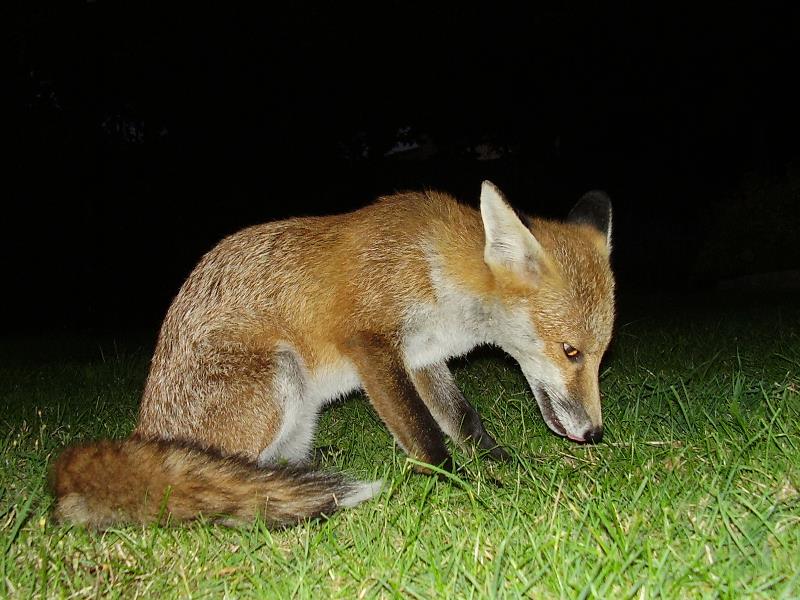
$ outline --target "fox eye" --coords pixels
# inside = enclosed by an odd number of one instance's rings
[[[577,360],[580,355],[581,354],[579,350],[575,348],[571,345],[567,343],[562,343],[563,349],[566,356],[571,360]]]

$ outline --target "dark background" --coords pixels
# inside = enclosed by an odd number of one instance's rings
[[[8,329],[30,330],[155,328],[183,279],[202,254],[223,236],[249,224],[290,215],[338,212],[366,204],[379,195],[403,189],[438,188],[476,205],[481,180],[491,178],[522,211],[562,218],[580,194],[595,187],[609,191],[615,205],[614,256],[620,292],[681,293],[762,285],[785,287],[797,282],[800,185],[798,74],[798,11],[793,4],[661,6],[631,2],[622,7],[547,4],[525,8],[496,5],[480,9],[463,4],[373,3],[372,8],[297,2],[287,6],[162,6],[96,1],[19,5],[8,17],[13,61],[9,84],[8,166],[1,260]]]

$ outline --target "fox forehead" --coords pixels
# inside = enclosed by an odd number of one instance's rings
[[[556,273],[542,279],[541,284],[536,291],[537,299],[532,304],[532,317],[538,333],[543,340],[569,343],[587,353],[603,352],[610,341],[614,319],[614,281],[610,266],[609,251],[604,236],[589,226],[537,220],[531,222],[531,230],[547,252]]]

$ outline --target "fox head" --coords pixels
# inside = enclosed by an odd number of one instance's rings
[[[535,397],[546,424],[556,433],[576,441],[599,442],[603,431],[598,375],[600,362],[611,338],[614,316],[614,281],[610,266],[611,230],[611,206],[609,198],[603,192],[589,192],[580,199],[563,223],[537,219],[523,221],[508,204],[499,190],[487,180],[482,187],[480,204],[485,236],[484,259],[493,276],[498,299],[501,337],[497,343],[518,361]]]

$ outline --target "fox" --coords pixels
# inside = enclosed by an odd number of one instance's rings
[[[133,433],[122,441],[101,440],[68,448],[54,461],[51,478],[57,520],[100,529],[120,524],[181,522],[201,518],[232,526],[261,518],[271,527],[284,527],[356,505],[381,493],[383,481],[360,481],[313,466],[313,440],[323,407],[360,388],[397,443],[424,474],[455,469],[446,441],[501,461],[512,457],[487,431],[477,411],[460,390],[446,362],[486,343],[500,348],[518,362],[546,424],[555,434],[578,442],[598,443],[603,435],[598,367],[611,339],[614,319],[614,279],[610,263],[612,216],[611,199],[601,190],[582,195],[564,221],[532,217],[516,211],[493,182],[482,182],[478,209],[433,190],[393,194],[347,214],[292,218],[249,227],[227,237],[202,257],[171,303],[158,336]]]

